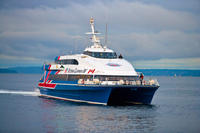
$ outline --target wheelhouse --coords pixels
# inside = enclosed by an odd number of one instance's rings
[[[84,51],[83,54],[88,55],[92,57],[106,59],[116,59],[117,58],[117,54],[114,52],[96,52]]]

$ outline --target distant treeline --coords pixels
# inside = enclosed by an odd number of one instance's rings
[[[0,67],[0,73],[17,73],[32,74],[39,74],[43,73],[42,67],[11,67],[13,68],[1,69]]]
[[[171,69],[136,69],[137,72],[142,72],[144,75],[149,76],[200,76],[200,70],[187,70]]]
[[[136,69],[137,72],[141,72],[146,76],[200,76],[200,70],[186,70],[170,69]],[[33,74],[39,74],[43,73],[42,67],[15,67],[11,68],[5,68],[7,69],[0,68],[0,73],[16,73]]]

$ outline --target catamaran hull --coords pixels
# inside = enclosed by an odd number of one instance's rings
[[[110,95],[109,100],[107,104],[108,105],[123,105],[140,104],[151,104],[151,102],[153,98],[155,91],[160,87],[156,86],[148,86],[150,87],[144,86],[133,86],[135,87],[120,88],[116,88],[112,89],[112,91]]]
[[[46,97],[59,99],[77,102],[84,102],[93,104],[114,105],[120,105],[139,104],[151,104],[152,99],[155,92],[158,88],[158,86],[123,86],[125,85],[117,86],[112,86],[106,85],[108,86],[90,85],[57,85],[54,89],[46,87],[39,87],[41,96],[45,96]]]

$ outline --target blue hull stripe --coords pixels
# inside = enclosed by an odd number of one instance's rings
[[[107,103],[94,102],[90,101],[80,100],[73,99],[65,98],[60,97],[52,96],[42,94],[39,96],[42,96],[52,98],[63,100],[77,102],[82,102],[92,104],[98,104],[103,105],[107,105]]]

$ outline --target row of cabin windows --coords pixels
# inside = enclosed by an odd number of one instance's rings
[[[49,80],[62,81],[73,81],[81,79],[90,79],[93,77],[90,75],[73,75],[62,74],[58,75],[49,75]]]
[[[85,51],[83,54],[91,56],[97,58],[112,59],[116,59],[117,58],[117,54],[114,52],[93,52]],[[75,59],[66,59],[62,60],[56,60],[55,63],[58,64],[62,64],[65,65],[63,64],[74,65],[78,65],[79,64],[77,60]]]
[[[59,75],[49,75],[49,80],[62,81],[73,81],[81,79],[89,79],[91,80],[92,78],[96,78],[100,80],[101,81],[113,81],[126,80],[130,81],[137,80],[138,77],[130,76],[115,76],[99,75],[93,75],[95,76],[91,75],[71,75],[65,74],[61,74]]]
[[[66,59],[62,60],[56,60],[55,63],[58,64],[65,64],[74,65],[78,65],[79,64],[77,60],[75,59]]]
[[[84,51],[83,54],[91,56],[97,58],[110,59],[116,59],[117,58],[117,54],[114,52],[94,52]]]

